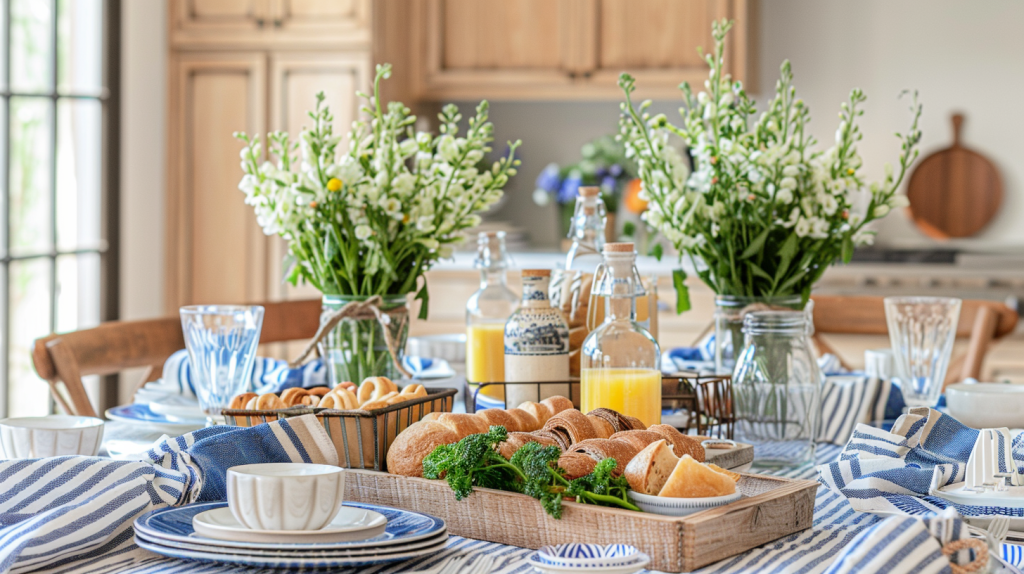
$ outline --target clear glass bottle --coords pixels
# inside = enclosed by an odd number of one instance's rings
[[[638,418],[648,425],[661,423],[661,395],[660,346],[646,328],[637,322],[637,300],[645,293],[635,266],[636,254],[632,243],[609,243],[604,246],[604,261],[595,274],[599,278],[592,291],[605,302],[604,320],[583,342],[581,358],[581,411],[586,412],[602,406]]]
[[[507,286],[507,270],[512,263],[505,246],[505,231],[478,233],[478,254],[473,266],[481,271],[480,287],[468,300],[466,306],[466,377],[471,386],[475,383],[504,383],[504,333],[505,323],[515,310],[520,296]],[[487,396],[504,400],[503,386],[484,386],[481,392]]]
[[[538,401],[548,397],[558,395],[569,397],[569,331],[568,324],[559,310],[552,307],[548,294],[551,271],[544,269],[522,270],[523,293],[520,307],[506,322],[504,332],[505,383],[520,382],[567,382],[564,384],[532,385],[505,385],[506,404],[509,408],[516,407],[524,401]]]
[[[732,378],[732,384],[738,439],[754,445],[754,466],[761,468],[799,467],[814,462],[815,441],[821,420],[821,389],[824,379],[809,339],[811,329],[805,312],[772,310],[746,313],[743,324],[744,348],[738,358]]]
[[[578,194],[568,236],[572,243],[566,257],[566,269],[592,273],[602,261],[602,250],[605,243],[605,230],[607,223],[607,209],[600,195],[600,188],[595,186],[580,186],[578,190]]]

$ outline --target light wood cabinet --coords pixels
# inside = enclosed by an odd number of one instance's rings
[[[616,83],[619,73],[627,70],[637,78],[638,98],[677,98],[679,84],[685,80],[698,85],[707,77],[706,65],[697,52],[697,47],[712,49],[711,22],[724,18],[736,20],[726,48],[727,66],[737,79],[750,80],[749,37],[752,17],[751,0],[422,0],[411,3],[413,46],[408,58],[415,73],[415,92],[424,100],[479,98],[504,99],[620,99],[622,94]]]
[[[170,84],[171,94],[167,217],[168,231],[167,242],[168,266],[167,299],[170,312],[182,304],[253,301],[266,297],[266,281],[251,281],[266,274],[267,241],[258,228],[250,206],[244,204],[242,194],[237,188],[239,177],[239,142],[232,137],[233,131],[264,132],[266,127],[266,56],[258,53],[220,53],[216,54],[186,54],[172,58]]]
[[[320,49],[337,49],[368,44],[370,40],[371,0],[169,0],[171,45],[178,50],[295,48]]]

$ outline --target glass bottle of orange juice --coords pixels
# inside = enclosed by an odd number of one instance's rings
[[[592,292],[605,302],[604,321],[586,337],[582,347],[581,360],[581,400],[583,413],[602,406],[638,418],[648,425],[661,423],[661,393],[660,350],[657,342],[647,329],[637,321],[637,299],[645,295],[635,264],[636,256],[633,243],[608,243],[603,248],[604,261],[595,274],[596,280]]]
[[[467,341],[466,354],[466,377],[471,386],[475,383],[504,383],[504,345],[503,340],[505,323],[515,310],[520,298],[507,284],[507,269],[512,265],[505,246],[505,231],[478,233],[478,254],[473,266],[481,270],[480,288],[469,299],[466,306]],[[480,393],[504,401],[503,385],[484,386]]]

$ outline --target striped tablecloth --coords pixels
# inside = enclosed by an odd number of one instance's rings
[[[883,519],[875,515],[854,512],[846,499],[821,486],[818,490],[813,528],[781,539],[772,543],[700,570],[701,573],[790,572],[810,573],[824,572],[831,566],[842,549],[850,544],[859,534]],[[125,572],[143,574],[182,572],[225,573],[229,572],[250,573],[265,571],[260,569],[203,564],[161,557],[138,547],[127,539],[123,544],[101,557],[67,564],[44,572],[83,573],[102,573]],[[432,557],[376,568],[361,568],[357,571],[372,574],[407,572],[427,569],[454,554],[482,552],[497,559],[496,573],[525,573],[533,570],[525,560],[534,551],[452,536],[447,550]],[[834,445],[821,445],[816,453],[820,463],[834,461],[842,448]],[[796,478],[815,479],[815,468],[807,468],[797,472],[781,473]],[[883,531],[878,536],[888,536]],[[943,566],[938,560],[933,563]]]

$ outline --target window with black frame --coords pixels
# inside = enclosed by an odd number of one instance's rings
[[[0,0],[0,180],[4,186],[0,208],[0,392],[0,416],[44,415],[53,409],[46,386],[33,371],[29,352],[34,339],[52,332],[63,332],[96,325],[110,312],[111,229],[116,222],[110,155],[115,134],[109,132],[112,118],[110,80],[116,49],[109,35],[111,2],[107,0]],[[99,381],[86,382],[95,403]]]

